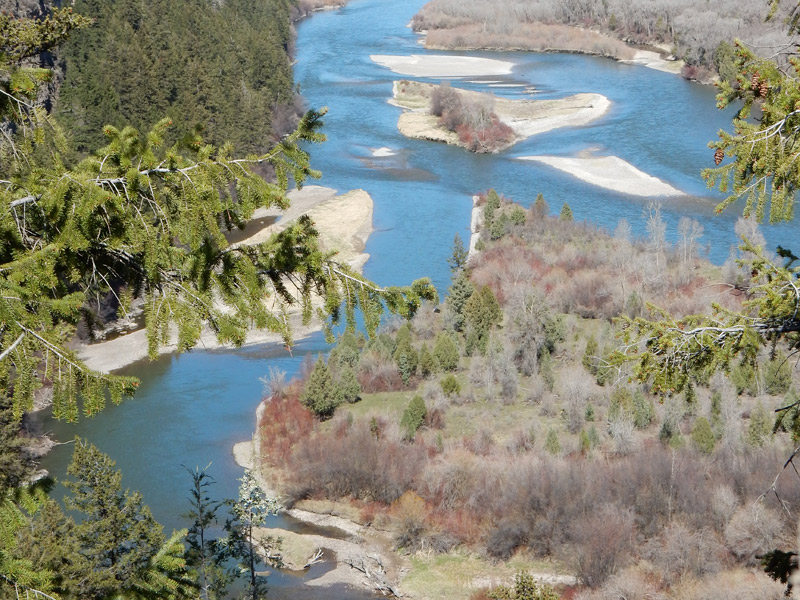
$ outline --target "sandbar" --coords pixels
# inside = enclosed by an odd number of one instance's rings
[[[318,186],[306,186],[301,190],[294,190],[288,194],[293,203],[286,211],[258,209],[253,218],[262,218],[279,214],[280,220],[266,227],[251,237],[233,246],[250,245],[266,241],[271,235],[280,231],[303,214],[308,214],[314,221],[320,236],[320,244],[323,250],[336,250],[338,260],[360,271],[370,256],[362,251],[372,230],[373,201],[365,190],[355,190],[337,196],[335,190]],[[140,329],[111,340],[90,344],[81,344],[76,350],[78,357],[91,369],[103,372],[109,372],[146,358],[148,348],[146,330]],[[287,312],[294,339],[302,339],[321,329],[319,324],[303,326],[300,308],[290,307]],[[282,343],[282,336],[266,330],[251,330],[248,334],[245,344]],[[196,348],[209,350],[227,347],[218,342],[213,332],[204,327]],[[176,335],[173,331],[173,341],[159,348],[160,355],[176,351]]]
[[[505,75],[511,73],[514,63],[500,60],[474,57],[447,55],[370,55],[372,61],[399,74],[414,77],[468,77],[494,75]]]
[[[518,159],[539,162],[553,167],[576,177],[588,183],[614,191],[637,196],[650,197],[663,197],[684,195],[681,191],[654,176],[648,175],[617,156],[594,157],[526,156]]]
[[[633,59],[619,61],[628,64],[634,64],[657,70],[674,74],[679,74],[682,68],[685,63],[680,60],[666,60],[658,52],[643,50],[637,50]]]
[[[514,131],[515,139],[505,147],[523,139],[558,128],[584,126],[599,118],[607,112],[611,104],[610,100],[603,95],[591,93],[583,93],[555,100],[513,100],[491,96],[480,92],[451,88],[459,93],[463,98],[473,100],[491,98],[494,114]],[[406,110],[400,116],[398,122],[399,131],[407,137],[442,142],[454,145],[464,146],[456,134],[440,125],[438,118],[430,114],[432,93],[439,86],[421,82],[402,80],[393,85],[393,96],[390,103]]]

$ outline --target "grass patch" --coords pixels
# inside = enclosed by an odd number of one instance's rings
[[[413,390],[407,391],[395,392],[384,392],[369,394],[363,394],[360,401],[353,404],[340,406],[337,410],[338,412],[351,414],[355,420],[368,418],[372,416],[381,416],[390,420],[395,419],[398,423],[401,417],[408,404],[417,392]]]

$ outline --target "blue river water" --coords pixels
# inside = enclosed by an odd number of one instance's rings
[[[472,194],[491,188],[527,206],[541,191],[554,212],[567,201],[576,217],[613,230],[620,218],[628,219],[636,236],[644,236],[643,212],[649,200],[606,191],[541,164],[514,160],[520,156],[539,154],[570,156],[587,149],[618,156],[688,194],[684,197],[664,199],[663,210],[673,240],[678,220],[683,214],[698,219],[706,229],[702,241],[714,263],[723,263],[735,241],[736,208],[716,217],[713,209],[722,196],[707,189],[698,172],[714,163],[707,142],[730,123],[731,111],[717,111],[712,87],[692,84],[670,74],[600,58],[566,54],[468,53],[514,62],[511,75],[453,80],[451,84],[514,98],[529,97],[524,87],[489,87],[485,80],[535,87],[535,98],[556,98],[580,92],[597,92],[613,102],[608,114],[587,127],[556,130],[533,137],[498,155],[474,155],[455,147],[404,138],[397,129],[399,109],[388,104],[393,81],[402,77],[372,62],[370,54],[429,54],[406,24],[426,0],[352,0],[345,8],[316,14],[298,24],[296,80],[310,107],[328,106],[325,130],[329,141],[311,149],[313,166],[324,173],[319,184],[345,191],[358,188],[367,190],[375,201],[374,231],[366,246],[371,256],[364,274],[383,285],[403,284],[427,275],[443,293],[450,277],[446,262],[456,232],[468,239]],[[168,530],[183,527],[190,481],[181,465],[209,467],[218,497],[235,497],[240,469],[234,464],[230,449],[235,442],[250,438],[255,425],[254,411],[263,391],[260,379],[272,365],[295,375],[305,357],[328,350],[321,334],[298,343],[290,356],[281,347],[257,347],[231,351],[198,351],[133,365],[122,371],[142,378],[136,397],[76,425],[49,422],[47,428],[62,442],[81,435],[112,456],[124,473],[124,486],[141,491],[156,517]],[[765,227],[769,245],[798,246],[797,223]],[[72,446],[58,446],[42,465],[58,478],[64,477]],[[273,576],[273,597],[299,597],[299,577]],[[389,147],[395,155],[375,158],[372,149]],[[317,598],[361,597],[317,592]],[[278,517],[275,524],[292,527],[296,525]]]

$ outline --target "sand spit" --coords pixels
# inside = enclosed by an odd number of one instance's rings
[[[280,231],[303,214],[308,214],[314,221],[320,234],[320,242],[323,249],[338,251],[338,259],[360,271],[370,256],[362,251],[372,230],[373,202],[368,193],[362,190],[356,190],[337,196],[335,190],[318,186],[306,186],[301,190],[293,190],[289,195],[293,203],[286,212],[260,209],[254,215],[253,219],[277,215],[283,215],[278,222],[268,226],[235,245],[251,245],[265,241],[271,235]],[[112,340],[81,346],[77,349],[78,356],[92,369],[104,372],[112,371],[147,357],[147,340],[145,331],[141,329]],[[295,339],[301,339],[320,329],[319,325],[303,326],[300,310],[288,310],[288,316]],[[254,330],[248,333],[246,345],[283,342],[281,336],[267,330]],[[217,340],[214,332],[204,329],[197,347],[203,349],[217,349],[223,347]],[[161,354],[174,352],[177,346],[173,342],[158,349]]]
[[[518,159],[543,163],[570,174],[588,183],[614,191],[637,196],[651,197],[683,196],[682,192],[654,176],[648,175],[617,156],[594,157],[527,156]]]
[[[398,74],[413,77],[465,77],[507,75],[511,73],[514,64],[511,62],[475,57],[444,55],[370,55],[372,61]]]

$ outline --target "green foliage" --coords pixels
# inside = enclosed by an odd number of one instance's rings
[[[776,351],[774,356],[763,365],[763,372],[764,390],[771,395],[779,395],[784,394],[790,389],[792,378],[792,372],[791,367],[787,358],[782,352]]]
[[[445,395],[449,397],[454,396],[459,394],[461,390],[461,387],[456,377],[451,373],[444,376],[440,381],[440,385],[442,390]]]
[[[285,0],[267,0],[256,3],[234,0],[216,4],[198,0],[152,0],[144,4],[131,0],[75,0],[75,10],[95,20],[95,24],[74,34],[60,52],[67,65],[57,107],[57,116],[72,133],[80,152],[90,151],[101,143],[101,128],[108,124],[121,128],[128,123],[139,129],[149,129],[166,115],[179,123],[172,133],[172,142],[194,134],[199,124],[204,130],[204,135],[215,144],[230,142],[242,151],[260,153],[266,150],[274,133],[283,134],[288,121],[275,108],[292,102],[294,93],[288,47],[291,41],[290,17],[291,3]]]
[[[500,197],[494,189],[490,189],[487,194],[483,212],[483,226],[485,231],[491,231],[495,216],[500,207],[501,203]]]
[[[419,369],[420,373],[423,377],[427,377],[439,370],[439,362],[429,349],[427,344],[423,344],[419,354]]]
[[[746,436],[746,440],[749,445],[753,447],[761,447],[765,442],[774,427],[769,414],[759,399],[751,414]]]
[[[728,41],[722,40],[715,50],[713,58],[714,65],[721,79],[730,85],[734,85],[736,80],[737,73],[734,47]]]
[[[460,356],[457,342],[453,338],[448,332],[440,332],[436,338],[434,346],[433,354],[440,368],[444,371],[454,371],[458,366]]]
[[[336,385],[343,402],[350,403],[355,403],[360,399],[361,387],[354,370],[348,364],[340,367],[336,381]]]
[[[560,454],[562,450],[561,444],[557,433],[555,429],[550,428],[547,433],[544,447],[547,452],[552,455],[556,456]]]
[[[585,455],[589,453],[592,449],[592,445],[588,434],[585,429],[581,429],[579,436],[579,446],[581,454]]]
[[[655,407],[652,399],[648,400],[640,388],[634,392],[633,399],[633,414],[635,427],[642,429],[647,427],[655,420]]]
[[[329,358],[329,363],[334,364],[338,367],[348,366],[352,368],[356,367],[359,361],[361,349],[364,347],[364,337],[359,333],[347,331],[340,336],[336,345],[330,353]]]
[[[597,375],[597,365],[596,363],[599,351],[599,345],[593,334],[587,339],[586,346],[582,358],[582,364],[589,373],[593,375]]]
[[[427,415],[427,409],[421,396],[417,395],[413,397],[408,406],[404,411],[400,423],[400,427],[406,440],[413,440],[417,431],[424,422]]]
[[[774,426],[774,431],[781,431],[790,433],[793,442],[800,441],[800,394],[795,388],[791,388],[785,397],[782,408],[778,411]]]
[[[11,399],[4,393],[0,392],[0,498],[4,498],[7,492],[19,487],[31,473],[33,466],[31,459],[25,449],[26,441],[20,434],[20,424],[14,415]]]
[[[756,396],[758,393],[758,383],[756,369],[750,361],[744,360],[739,363],[731,370],[730,379],[736,389],[737,394],[746,393],[751,396]]]
[[[468,301],[475,291],[474,287],[466,273],[462,271],[455,278],[448,292],[446,303],[453,316],[453,326],[456,331],[463,331],[465,324],[465,308]]]
[[[398,331],[396,350],[393,355],[393,359],[397,365],[400,374],[405,384],[409,383],[411,377],[415,375],[419,362],[419,355],[411,344],[410,335],[402,337]]]
[[[334,381],[329,369],[321,355],[317,361],[300,397],[301,403],[322,419],[330,418],[336,409],[344,400],[341,391]]]
[[[491,600],[559,600],[559,595],[550,585],[537,583],[533,577],[526,571],[521,571],[516,574],[513,587],[505,586],[498,586],[490,590],[487,595]]]
[[[207,472],[208,466],[201,470],[197,466],[194,470],[184,467],[192,478],[192,485],[189,498],[190,510],[182,516],[191,522],[185,538],[187,547],[185,555],[187,565],[199,589],[200,597],[204,600],[214,600],[225,597],[225,591],[232,578],[224,566],[226,551],[212,535],[212,529],[217,522],[217,512],[222,502],[212,500],[208,490],[215,480]]]
[[[710,455],[713,451],[716,441],[709,421],[704,417],[698,417],[695,421],[692,433],[692,440],[697,450],[703,454]]]
[[[447,260],[449,266],[452,274],[455,276],[463,270],[466,265],[468,256],[468,252],[459,234],[457,232],[454,237],[451,255]]]
[[[530,213],[533,218],[537,220],[542,220],[549,216],[549,207],[542,193],[538,193],[535,201],[530,209]]]
[[[627,387],[615,387],[612,392],[609,403],[609,408],[607,417],[609,422],[612,422],[623,415],[630,416],[634,415],[634,396]]]
[[[123,492],[121,485],[122,474],[111,459],[92,445],[76,439],[75,451],[67,472],[73,479],[64,483],[72,494],[65,499],[66,508],[82,513],[83,519],[74,526],[74,534],[82,557],[87,561],[86,568],[81,569],[81,581],[76,584],[83,598],[106,598],[118,589],[123,589],[136,579],[149,566],[151,558],[158,552],[165,541],[160,525],[154,520],[148,507],[144,505],[140,494]]]
[[[475,348],[484,354],[491,329],[500,323],[503,315],[498,302],[491,290],[488,286],[483,286],[469,297],[464,307],[465,324],[469,331],[467,343],[468,348]]]
[[[589,422],[593,422],[595,419],[595,411],[594,407],[592,403],[588,403],[586,407],[584,417],[585,421]]]
[[[572,210],[566,202],[562,206],[559,216],[559,220],[569,222],[574,219]]]

